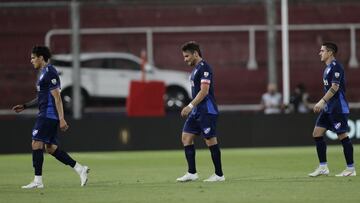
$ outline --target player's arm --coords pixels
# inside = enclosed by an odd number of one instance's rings
[[[51,89],[51,93],[54,98],[55,102],[56,109],[58,113],[60,125],[60,129],[63,131],[66,131],[68,128],[69,127],[67,123],[64,118],[64,114],[62,101],[59,88],[56,88],[52,90]]]
[[[313,109],[314,112],[317,113],[321,111],[324,107],[327,102],[336,94],[339,89],[339,84],[337,83],[332,83],[332,85],[328,91],[326,93],[320,100],[318,103],[316,103]]]
[[[38,103],[38,99],[36,96],[36,98],[24,104],[14,105],[16,106],[12,107],[12,110],[16,112],[17,113],[18,113],[26,109],[26,108],[30,108],[36,106]]]
[[[181,112],[181,116],[185,117],[186,116],[190,113],[192,109],[196,106],[207,96],[209,92],[210,84],[208,83],[202,82],[200,88],[201,88],[197,95],[196,96],[187,106],[183,108]]]

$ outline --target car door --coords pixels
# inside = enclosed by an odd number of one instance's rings
[[[103,67],[105,63],[104,59],[100,58],[90,58],[92,59],[83,60],[81,63],[81,82],[82,84],[91,96],[96,97],[102,97],[103,95],[101,88],[103,86],[102,82],[102,78],[104,78],[103,71]]]
[[[115,95],[119,95],[124,98],[128,96],[129,92],[130,82],[133,80],[140,80],[141,78],[141,71],[140,64],[132,60],[125,58],[111,58],[107,60],[109,63],[109,70],[111,70],[112,74],[111,78],[113,79],[107,82],[109,90],[108,91]]]
[[[92,89],[94,93],[94,96],[98,97],[109,98],[114,98],[125,97],[124,94],[125,94],[121,87],[122,87],[121,82],[119,79],[119,70],[115,69],[111,58],[106,57],[102,56],[97,56],[97,58],[94,58],[84,61],[82,65],[92,77],[88,77],[93,85]]]

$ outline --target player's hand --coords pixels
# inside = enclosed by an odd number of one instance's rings
[[[186,106],[182,109],[181,114],[182,117],[187,117],[188,115],[192,110],[193,109],[188,106]]]
[[[62,131],[66,131],[69,127],[66,121],[64,120],[66,119],[60,119],[60,128]]]
[[[17,105],[13,107],[12,106],[12,110],[16,112],[17,113],[18,113],[22,111],[25,109],[24,106],[25,105]]]
[[[313,111],[316,113],[318,113],[323,109],[325,105],[325,102],[322,98],[318,103],[317,102],[313,108]]]

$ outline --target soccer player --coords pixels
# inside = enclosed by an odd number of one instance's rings
[[[80,176],[81,186],[85,186],[87,182],[89,169],[87,166],[83,166],[74,160],[65,152],[58,147],[58,133],[57,133],[59,126],[62,131],[66,131],[69,127],[64,118],[63,107],[60,92],[60,82],[58,74],[54,66],[49,63],[51,55],[49,48],[44,46],[36,46],[32,48],[31,57],[31,62],[35,69],[40,71],[39,77],[37,83],[37,97],[33,100],[27,103],[14,106],[12,109],[17,113],[22,111],[29,107],[38,105],[39,111],[37,119],[32,132],[32,158],[35,175],[34,180],[29,184],[21,187],[25,189],[38,188],[43,188],[44,186],[42,179],[43,153],[44,146],[47,152],[64,164],[72,167]]]
[[[347,134],[348,128],[349,107],[345,97],[345,83],[344,68],[335,58],[338,49],[335,43],[326,42],[322,44],[319,55],[320,55],[321,59],[326,65],[323,75],[324,90],[325,94],[316,104],[312,110],[316,113],[320,113],[317,119],[315,127],[313,131],[313,136],[315,140],[317,152],[320,164],[318,168],[308,176],[314,177],[322,175],[329,175],[329,170],[327,165],[326,148],[326,144],[324,140],[324,135],[327,130],[330,130],[336,133],[343,146],[343,150],[347,166],[345,170],[335,176],[341,177],[344,176],[356,176],[353,158],[353,146]]]
[[[225,181],[225,178],[223,174],[221,162],[221,154],[216,135],[216,124],[218,115],[218,111],[214,95],[213,73],[209,64],[203,60],[199,45],[195,41],[190,41],[182,46],[182,53],[186,64],[194,68],[191,74],[190,79],[193,99],[187,106],[182,109],[181,114],[182,117],[188,117],[184,125],[182,135],[182,142],[184,146],[185,155],[188,165],[188,172],[183,176],[176,179],[180,182],[193,181],[199,178],[196,170],[195,161],[195,154],[194,139],[196,135],[202,135],[206,144],[209,148],[215,169],[215,174],[204,180],[206,182]]]

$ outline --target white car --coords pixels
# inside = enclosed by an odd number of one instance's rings
[[[141,59],[134,55],[127,53],[103,52],[105,53],[80,53],[81,83],[82,103],[84,107],[92,99],[115,99],[128,98],[130,82],[133,80],[141,80]],[[147,63],[145,67],[146,73],[146,80],[159,80],[164,82],[166,87],[166,94],[164,97],[166,110],[178,110],[188,103],[191,95],[191,91],[189,83],[189,73],[182,71],[165,70],[159,69]],[[64,109],[69,112],[72,108],[72,54],[59,54],[52,56],[51,63],[55,66],[59,73],[62,89],[62,97],[64,104]]]

